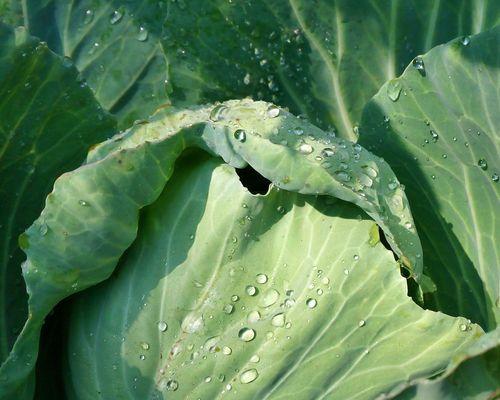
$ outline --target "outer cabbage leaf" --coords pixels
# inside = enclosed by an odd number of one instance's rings
[[[189,105],[251,96],[288,107],[293,113],[307,115],[312,122],[325,129],[335,129],[339,136],[353,140],[357,138],[356,128],[360,121],[363,107],[385,81],[398,75],[413,57],[457,36],[477,33],[500,22],[500,9],[494,1],[470,0],[357,0],[314,1],[308,0],[244,0],[232,1],[222,0],[132,1],[85,0],[77,2],[62,0],[28,0],[24,2],[24,18],[32,33],[47,41],[54,50],[73,58],[104,106],[117,114],[125,126],[134,118],[147,117],[159,102],[168,100],[177,105]],[[14,6],[21,1],[6,1]]]
[[[39,331],[48,312],[62,299],[108,278],[117,264],[119,258],[136,238],[139,210],[155,201],[172,173],[176,159],[188,148],[198,147],[221,156],[232,166],[243,167],[248,163],[281,188],[306,194],[328,195],[346,200],[358,205],[377,221],[384,230],[395,251],[418,280],[421,270],[421,249],[404,191],[398,186],[396,178],[387,164],[357,145],[332,137],[315,127],[268,103],[244,100],[180,111],[167,109],[160,111],[150,123],[136,125],[130,130],[95,148],[90,154],[85,165],[70,173],[63,174],[55,183],[53,192],[47,197],[46,206],[41,215],[19,240],[28,257],[23,270],[29,294],[29,318],[9,357],[0,370],[0,377],[4,382],[0,395],[17,397],[33,367],[32,363],[37,353]]]
[[[81,164],[90,145],[110,137],[115,131],[115,122],[96,102],[90,90],[81,86],[76,69],[68,65],[67,61],[51,52],[46,46],[30,36],[21,27],[15,30],[0,23],[0,196],[1,200],[0,219],[0,364],[6,358],[27,316],[26,303],[27,297],[20,266],[25,257],[18,245],[18,237],[42,211],[44,199],[51,189],[55,178],[65,171],[73,169]]]
[[[402,400],[412,399],[433,400],[491,400],[498,397],[500,385],[500,367],[498,363],[500,350],[500,328],[499,328],[484,335],[476,342],[462,353],[454,357],[444,374],[437,379],[423,380],[402,393],[397,399]]]
[[[162,2],[154,1],[141,2],[105,1],[47,1],[31,0],[23,1],[22,9],[18,0],[0,2],[6,12],[0,15],[0,19],[17,20],[28,28],[30,33],[46,41],[51,49],[60,54],[71,58],[80,72],[94,92],[97,99],[104,108],[115,114],[121,127],[128,127],[134,120],[147,117],[161,104],[167,101],[167,91],[164,83],[167,77],[167,67],[159,39],[161,25],[153,25],[148,21],[158,21],[157,16],[163,13]],[[21,8],[24,19],[18,17]]]
[[[323,196],[300,195],[273,188],[264,196],[252,196],[241,184],[233,168],[197,152],[187,153],[177,164],[172,177],[156,202],[141,212],[137,240],[121,259],[115,275],[99,286],[83,293],[73,304],[69,323],[68,364],[65,368],[68,399],[123,398],[149,399],[222,398],[249,399],[372,399],[420,377],[427,377],[441,370],[452,356],[468,346],[480,332],[465,320],[421,309],[406,294],[406,285],[392,256],[374,236],[377,226],[350,204]]]
[[[435,282],[438,289],[427,297],[428,304],[451,315],[463,315],[480,324],[487,330],[495,329],[500,320],[500,296],[499,292],[500,272],[500,260],[497,243],[500,227],[497,216],[499,193],[499,146],[500,116],[498,112],[500,72],[500,26],[493,30],[438,46],[409,66],[401,77],[386,84],[366,107],[364,115],[361,142],[388,161],[406,187],[423,243],[425,258],[425,271]],[[390,98],[395,89],[401,92],[395,102]]]

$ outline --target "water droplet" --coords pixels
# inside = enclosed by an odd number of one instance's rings
[[[421,76],[425,76],[426,74],[424,62],[422,57],[420,56],[418,56],[413,59],[412,64],[417,70],[420,74]]]
[[[376,178],[378,176],[378,172],[373,168],[369,166],[364,166],[362,167],[365,173],[371,178]]]
[[[292,129],[290,132],[298,136],[302,136],[304,134],[304,130],[300,127],[295,127],[297,128]]]
[[[145,355],[140,354],[142,355],[139,356],[140,360],[145,360],[146,356],[145,358]]]
[[[250,369],[241,373],[240,378],[240,382],[244,384],[247,384],[252,382],[256,380],[258,376],[258,373],[256,369]]]
[[[281,327],[285,325],[285,317],[284,313],[279,313],[272,317],[271,324],[276,327]]]
[[[249,296],[254,296],[257,292],[257,290],[255,286],[249,285],[245,288],[246,292]]]
[[[347,275],[345,276],[349,275],[349,270],[348,269],[344,269],[343,273],[345,274],[343,275]]]
[[[258,363],[260,362],[260,358],[259,356],[255,354],[256,355],[254,355],[250,358],[250,362],[254,363]]]
[[[258,274],[256,277],[256,282],[260,284],[264,284],[267,283],[268,279],[267,275],[263,274]]]
[[[225,345],[222,349],[222,353],[225,355],[230,355],[232,353],[232,349],[230,347],[226,346]]]
[[[235,307],[231,304],[227,304],[223,307],[223,311],[227,314],[231,314],[233,312],[234,308]]]
[[[310,154],[312,153],[314,149],[313,148],[310,144],[304,143],[300,145],[298,149],[300,153],[305,155]]]
[[[194,333],[198,331],[203,328],[204,324],[203,316],[202,315],[198,315],[194,313],[189,313],[184,319],[181,325],[182,330],[185,332],[190,333]]]
[[[168,326],[166,322],[164,321],[159,321],[157,325],[158,326],[158,330],[161,332],[165,332],[168,328]]]
[[[487,170],[488,166],[486,159],[482,159],[484,158],[480,159],[479,158],[478,165],[482,170]]]
[[[336,171],[336,176],[340,181],[344,182],[348,182],[351,180],[351,176],[346,172],[342,171],[338,171],[337,173]]]
[[[404,227],[405,225],[405,228],[409,230],[413,228],[411,227],[413,227],[411,222],[405,222]]]
[[[390,100],[394,102],[398,100],[401,92],[402,88],[400,81],[397,79],[393,79],[388,83],[387,90],[387,94]]]
[[[264,308],[269,307],[274,304],[275,304],[279,297],[279,292],[274,289],[269,289],[264,293],[259,302],[259,305]]]
[[[353,260],[356,261],[360,260],[359,259],[359,255],[354,254],[356,255],[353,256]]]
[[[227,384],[225,388],[227,391],[231,391],[232,389],[232,385],[231,384]]]
[[[388,183],[388,189],[391,190],[395,190],[399,185],[399,183],[397,181],[393,180]]]
[[[73,66],[73,62],[71,58],[64,55],[62,63],[64,67],[69,68]]]
[[[320,288],[316,290],[316,293],[321,296],[323,294],[323,290]]]
[[[321,282],[325,285],[328,285],[330,283],[330,279],[328,277],[324,277]]]
[[[233,295],[232,294],[231,299],[233,302],[237,302],[239,300],[239,296],[237,295]]]
[[[267,110],[267,115],[269,118],[273,118],[277,117],[280,113],[280,109],[277,107],[273,105],[271,105]]]
[[[498,182],[499,180],[499,175],[496,173],[492,174],[492,177],[491,177],[494,182]]]
[[[255,330],[246,327],[239,330],[238,336],[241,340],[247,342],[251,341],[255,338],[256,334]]]
[[[87,206],[89,205],[88,202],[87,202],[84,200],[80,200],[78,201],[79,205],[83,206]]]
[[[248,73],[246,73],[245,77],[244,75],[243,81],[245,85],[249,85],[251,81],[251,75]]]
[[[214,353],[220,351],[220,348],[216,345],[218,344],[220,340],[220,336],[214,336],[207,339],[204,344],[203,348],[211,353]]]
[[[148,31],[145,27],[141,26],[139,27],[139,31],[136,37],[137,39],[138,40],[142,42],[146,41],[148,37]]]
[[[255,311],[251,311],[247,316],[247,321],[250,323],[254,323],[260,320],[261,319],[261,315],[260,315],[259,311],[253,310]]]
[[[465,324],[461,324],[460,326],[460,330],[462,331],[466,331],[467,329],[467,325]]]
[[[177,381],[173,380],[169,380],[166,384],[165,388],[166,388],[167,391],[176,391],[178,389],[179,385]]]
[[[308,308],[312,308],[311,309],[316,307],[317,305],[317,301],[313,298],[309,298],[308,300],[307,298],[306,304]]]
[[[205,377],[204,382],[206,383],[210,383],[212,379],[210,376],[206,376],[208,377]]]
[[[223,115],[227,109],[227,108],[225,105],[221,104],[219,104],[212,109],[209,117],[211,121],[216,122],[217,122],[223,119]]]
[[[321,155],[322,157],[327,158],[332,156],[336,153],[335,152],[332,148],[327,148],[329,147],[322,149]]]
[[[279,206],[278,205],[277,210],[280,214],[284,214],[286,210],[285,209],[283,206]]]
[[[39,228],[39,231],[42,236],[45,236],[46,235],[48,231],[48,227],[47,224],[43,223],[42,223]]]
[[[468,46],[470,43],[470,36],[464,36],[461,40],[461,44],[465,46]]]
[[[141,348],[144,350],[149,350],[150,346],[148,343],[144,342],[141,343]]]
[[[439,137],[439,136],[434,130],[430,130],[430,133],[432,140],[434,143],[438,141]]]
[[[123,17],[123,13],[118,10],[115,10],[112,14],[110,19],[110,23],[114,25],[121,21],[122,17]]]
[[[364,327],[366,323],[365,320],[360,320],[358,324],[359,327]]]
[[[442,154],[442,158],[445,159],[447,158],[447,154]]]
[[[246,133],[243,129],[239,129],[235,131],[233,135],[236,140],[242,143],[246,141]]]
[[[88,9],[85,11],[83,23],[85,24],[89,24],[93,19],[94,15],[94,11],[90,9]]]

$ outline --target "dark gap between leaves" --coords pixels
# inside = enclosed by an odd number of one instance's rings
[[[252,194],[266,194],[269,190],[271,183],[270,181],[261,175],[251,167],[249,166],[242,169],[235,169],[243,186],[247,188]]]
[[[400,274],[406,279],[407,283],[407,295],[411,297],[417,304],[422,304],[419,300],[418,292],[418,285],[414,279],[410,277],[410,272],[406,268],[402,267],[400,269]],[[382,229],[379,226],[379,233],[380,241],[386,249],[388,249],[392,253],[395,260],[398,261],[398,257],[392,250],[390,246]]]

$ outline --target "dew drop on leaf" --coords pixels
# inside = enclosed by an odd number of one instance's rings
[[[137,36],[136,35],[137,40],[141,41],[142,42],[146,41],[148,37],[148,31],[145,27],[141,26],[140,25],[139,30]]]
[[[230,347],[226,346],[225,345],[222,349],[222,353],[225,355],[230,355],[232,353],[232,349]]]
[[[422,77],[426,75],[426,72],[424,62],[421,56],[418,56],[414,58],[412,62],[413,67],[415,67]]]
[[[94,11],[90,9],[87,9],[85,12],[84,17],[84,21],[83,19],[84,24],[89,24],[93,19],[94,15]]]
[[[202,329],[204,325],[204,323],[203,316],[195,314],[196,313],[189,313],[184,319],[181,325],[182,330],[185,332],[190,333],[194,333]]]
[[[233,135],[236,140],[242,143],[246,141],[246,133],[243,129],[239,129],[235,131]]]
[[[48,227],[47,224],[43,223],[42,223],[39,228],[39,231],[42,236],[45,236],[46,235],[48,231]]]
[[[223,307],[223,311],[227,314],[231,314],[233,312],[234,308],[235,307],[231,304],[227,304]]]
[[[393,79],[388,83],[387,90],[387,95],[391,101],[395,102],[399,99],[402,88],[401,84],[398,79]]]
[[[461,40],[461,44],[464,46],[468,46],[470,43],[470,37],[468,36],[464,36]]]
[[[366,324],[365,320],[360,320],[358,324],[359,327],[364,327]]]
[[[430,130],[430,133],[432,140],[434,143],[438,141],[439,137],[439,136],[434,130]]]
[[[225,105],[219,104],[212,109],[209,116],[210,120],[214,122],[217,122],[223,119],[223,115],[227,108]]]
[[[313,148],[310,144],[304,143],[305,144],[301,144],[298,149],[301,154],[306,154],[304,155],[310,154],[312,153],[314,149]]]
[[[122,12],[118,11],[120,10],[115,10],[112,14],[110,19],[110,23],[113,25],[119,23],[121,20],[123,16]]]
[[[169,380],[166,384],[166,390],[169,391],[176,391],[178,389],[179,385],[177,381],[175,380]]]
[[[322,157],[327,158],[332,156],[336,153],[335,152],[332,148],[330,148],[327,147],[322,150],[321,155]]]
[[[247,321],[250,323],[254,323],[260,320],[261,319],[261,315],[260,315],[259,311],[255,310],[253,311],[251,311],[247,316]]]
[[[79,205],[83,206],[87,206],[89,205],[88,202],[87,202],[84,200],[80,200],[78,201]]]
[[[255,363],[259,363],[260,361],[260,357],[256,354],[254,355],[250,358],[250,362]]]
[[[267,283],[268,279],[267,275],[263,274],[258,274],[256,277],[256,282],[260,284],[264,284]]]
[[[491,179],[495,182],[498,182],[499,180],[499,175],[496,173],[494,173],[491,178],[493,178]]]
[[[264,308],[269,307],[274,304],[275,304],[279,297],[279,293],[277,290],[273,289],[269,289],[264,293],[259,302],[259,305]]]
[[[337,173],[336,171],[336,176],[340,181],[344,182],[348,182],[351,180],[351,176],[346,172],[342,171],[338,171]]]
[[[159,331],[161,332],[165,332],[168,328],[168,326],[166,322],[164,321],[159,321],[157,325]]]
[[[280,115],[280,109],[277,107],[273,105],[271,105],[267,110],[267,116],[270,118],[274,118]]]
[[[306,304],[308,308],[312,309],[316,307],[317,306],[317,302],[316,299],[312,298],[308,298],[310,299],[307,299]]]
[[[240,329],[238,336],[242,341],[247,342],[251,341],[255,338],[256,334],[256,333],[253,329],[245,327],[245,328]]]
[[[487,170],[488,166],[486,159],[482,158],[478,160],[478,166],[483,170]]]
[[[276,327],[281,327],[285,325],[285,317],[284,313],[279,313],[272,317],[271,324]]]
[[[257,291],[256,287],[251,285],[248,285],[245,290],[246,290],[246,293],[250,296],[252,296],[256,295]]]
[[[258,376],[258,373],[256,369],[250,369],[241,373],[240,378],[240,382],[244,384],[247,384],[252,382],[256,380]]]

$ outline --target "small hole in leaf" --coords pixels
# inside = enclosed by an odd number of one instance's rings
[[[244,167],[246,168],[236,170],[242,184],[244,186],[253,194],[265,194],[269,191],[269,187],[271,183],[268,179],[265,178],[252,168],[250,166]]]

